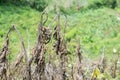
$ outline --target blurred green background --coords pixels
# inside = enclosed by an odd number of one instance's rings
[[[65,18],[63,17],[65,13],[68,17],[68,22],[66,34],[66,39],[68,44],[67,44],[69,49],[72,53],[73,56],[74,54],[76,45],[79,40],[82,46],[82,50],[83,54],[91,57],[95,57],[100,54],[102,49],[104,48],[105,50],[106,55],[110,55],[109,56],[113,53],[113,49],[116,49],[118,52],[120,49],[120,0],[0,0],[0,49],[1,50],[3,45],[4,45],[5,40],[5,36],[11,26],[14,24],[16,25],[24,39],[27,50],[30,53],[32,49],[35,45],[37,35],[37,31],[40,20],[40,15],[42,11],[46,11],[48,13],[49,19],[47,23],[46,22],[46,26],[50,24],[51,21],[59,10],[60,14],[61,12],[61,26],[64,27]],[[10,59],[11,59],[17,55],[20,50],[20,42],[16,33],[12,32],[10,36],[10,42],[11,40],[10,47],[11,52]],[[55,24],[55,21],[51,27],[54,28],[56,23]]]

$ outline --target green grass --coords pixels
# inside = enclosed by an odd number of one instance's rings
[[[1,50],[4,40],[5,36],[9,29],[13,24],[18,28],[25,41],[27,47],[28,43],[28,40],[30,40],[30,44],[29,45],[31,49],[34,43],[35,43],[36,33],[37,28],[39,23],[39,19],[40,13],[38,11],[31,9],[28,7],[20,7],[19,5],[19,7],[12,5],[7,6],[3,5],[1,6],[0,7],[0,14],[1,12],[0,18],[1,16],[0,21],[0,48]],[[10,42],[10,47],[12,55],[10,56],[11,58],[16,57],[16,53],[17,55],[20,50],[20,42],[18,38],[18,36],[19,35],[15,34],[15,32],[12,32],[10,38],[11,44]],[[28,36],[29,33],[29,38]],[[28,33],[27,31],[28,29]]]
[[[101,49],[104,48],[105,48],[105,53],[109,55],[113,53],[113,48],[117,49],[118,51],[120,48],[119,42],[120,40],[120,32],[119,34],[120,26],[120,20],[118,19],[120,16],[117,15],[120,14],[116,11],[108,8],[101,8],[99,9],[93,10],[89,10],[82,12],[75,13],[72,17],[76,17],[78,19],[72,23],[76,23],[70,30],[67,35],[68,39],[69,40],[72,36],[72,39],[80,38],[81,42],[82,45],[84,49],[83,49],[86,53],[87,54],[96,54],[96,55],[100,53],[101,53]],[[73,34],[75,35],[77,36],[73,36]],[[72,20],[75,18],[71,19],[73,18],[70,19]],[[73,24],[71,23],[70,23],[71,25]],[[70,34],[71,31],[71,36]]]
[[[118,9],[114,10],[107,8],[102,7],[104,8],[94,9],[95,10],[90,9],[85,11],[83,11],[68,15],[68,25],[66,35],[66,37],[68,41],[69,51],[70,49],[72,53],[74,56],[74,49],[77,43],[77,42],[75,41],[80,40],[82,46],[82,50],[84,54],[92,57],[96,57],[97,55],[101,53],[101,49],[104,48],[105,48],[105,53],[108,55],[112,54],[114,48],[118,50],[120,49],[119,40],[120,42],[120,31],[119,33],[120,27],[120,21],[118,18],[120,17],[118,12],[120,12],[120,10]],[[4,6],[6,5],[0,5],[0,49],[1,49],[5,39],[5,36],[10,27],[14,24],[16,25],[16,26],[19,30],[25,41],[26,48],[28,45],[28,40],[30,41],[29,45],[31,50],[33,48],[35,43],[37,34],[37,30],[40,19],[40,12],[37,11],[26,6],[20,7],[19,5],[19,7],[12,5]],[[16,33],[14,32],[12,32],[10,38],[11,44],[10,42],[10,47],[12,55],[11,54],[10,59],[14,59],[20,50],[20,42]],[[50,23],[50,21],[53,17],[56,14],[52,13],[48,13],[50,18],[49,19],[48,23],[46,25]],[[62,22],[64,21],[63,19]]]

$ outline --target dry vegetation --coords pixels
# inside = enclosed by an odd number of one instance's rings
[[[61,30],[60,19],[60,14],[58,14],[55,17],[57,24],[54,29],[53,32],[49,25],[46,27],[44,26],[46,22],[48,17],[46,13],[42,13],[41,17],[41,21],[40,24],[38,28],[38,34],[36,43],[34,48],[32,52],[31,50],[31,56],[28,57],[23,38],[18,29],[13,25],[8,32],[6,36],[6,40],[5,44],[1,50],[0,55],[0,80],[107,80],[120,79],[119,77],[120,73],[119,58],[119,54],[116,53],[111,61],[111,64],[109,63],[105,57],[104,49],[102,52],[100,59],[96,61],[89,60],[89,59],[83,56],[82,55],[81,46],[79,42],[75,44],[78,44],[75,51],[77,58],[75,61],[76,62],[71,63],[70,59],[71,53],[68,49],[65,37],[66,25],[67,20],[66,20],[64,29],[63,34]],[[21,45],[20,51],[17,58],[13,62],[9,62],[8,56],[12,54],[9,49],[10,44],[9,37],[9,36],[12,31],[14,31],[18,34]],[[50,48],[52,48],[48,55],[48,61],[46,61],[45,55],[47,54],[47,50]],[[52,45],[48,48],[49,42],[50,44],[52,39],[53,41]],[[65,15],[66,19],[68,18]],[[46,18],[46,20],[43,19]],[[53,51],[54,53],[54,54],[52,53]],[[71,66],[68,65],[71,64]]]

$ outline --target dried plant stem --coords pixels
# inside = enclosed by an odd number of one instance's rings
[[[47,20],[47,13],[46,16],[46,20],[44,21],[43,22],[43,17],[45,14],[46,13],[42,13],[41,17],[41,21],[39,26],[38,29],[38,34],[37,43],[34,50],[34,53],[28,63],[29,63],[28,66],[28,71],[29,69],[28,73],[30,77],[31,75],[31,64],[34,59],[34,64],[35,62],[36,66],[34,73],[35,74],[39,75],[35,77],[37,78],[35,79],[43,80],[45,77],[45,70],[44,72],[45,68],[45,56],[46,50],[45,45],[50,41],[51,37],[50,34],[51,36],[50,29],[49,28],[45,28],[43,25],[45,24]],[[31,78],[30,78],[27,80],[31,80]]]
[[[68,51],[66,47],[65,39],[64,39],[65,35],[64,36],[61,36],[60,32],[61,33],[61,29],[60,29],[60,14],[58,14],[58,22],[57,22],[57,26],[55,27],[55,29],[54,29],[55,31],[54,33],[53,36],[56,41],[55,45],[54,45],[56,53],[59,56],[59,61],[60,61],[59,67],[60,66],[60,80],[66,80],[66,74],[65,73],[66,73],[66,67],[65,67],[66,63],[65,63],[66,62],[66,55],[67,55]],[[65,28],[66,28],[66,25]],[[65,29],[64,29],[65,30]],[[65,32],[65,31],[64,32]],[[65,33],[64,34],[65,34]]]
[[[8,61],[6,57],[7,53],[8,53],[9,45],[9,35],[10,33],[13,29],[13,27],[11,27],[8,32],[6,36],[6,40],[5,44],[0,53],[0,78],[4,80],[7,80],[7,73],[8,65]]]

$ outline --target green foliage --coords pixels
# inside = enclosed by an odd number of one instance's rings
[[[46,0],[29,0],[30,6],[40,11],[43,11],[47,5],[47,4]]]
[[[98,8],[102,6],[106,6],[111,8],[115,8],[117,5],[117,0],[89,0],[88,4],[88,8]]]
[[[66,36],[67,40],[70,41],[72,37],[73,39],[77,34],[78,32],[76,27],[74,28],[67,33]]]
[[[40,11],[43,11],[47,5],[47,1],[45,0],[1,0],[0,3],[0,4],[7,5],[12,3],[13,4],[19,6],[26,6],[26,5],[36,9]]]
[[[118,18],[120,17],[116,14],[118,14],[118,12],[114,10],[107,8],[98,8],[100,9],[92,10],[92,9],[76,13],[71,16],[73,17],[70,17],[70,21],[72,21],[68,24],[71,25],[71,26],[67,32],[67,37],[69,40],[74,39],[80,38],[81,42],[82,46],[83,45],[85,52],[86,53],[87,53],[91,56],[93,56],[93,54],[97,54],[101,53],[101,49],[104,48],[105,48],[105,52],[111,54],[113,49],[114,48],[118,49],[120,48],[119,43],[119,32],[120,20]],[[73,43],[73,41],[70,41],[70,43]],[[72,35],[73,35],[75,36],[73,38]],[[73,34],[77,34],[75,35]],[[69,39],[68,37],[69,35]],[[71,35],[71,38],[70,36]]]
[[[69,14],[75,12],[79,10],[84,10],[92,8],[95,9],[100,7],[104,7],[115,8],[117,6],[119,6],[119,0],[80,0],[82,1],[76,0],[72,0],[68,2],[69,1],[59,0],[61,1],[51,0],[1,0],[0,3],[5,3],[7,5],[6,3],[12,3],[18,6],[25,5],[27,5],[40,11],[43,11],[46,7],[51,8],[52,5],[53,10],[52,8],[53,12],[56,8],[60,8],[59,9],[61,12]]]

